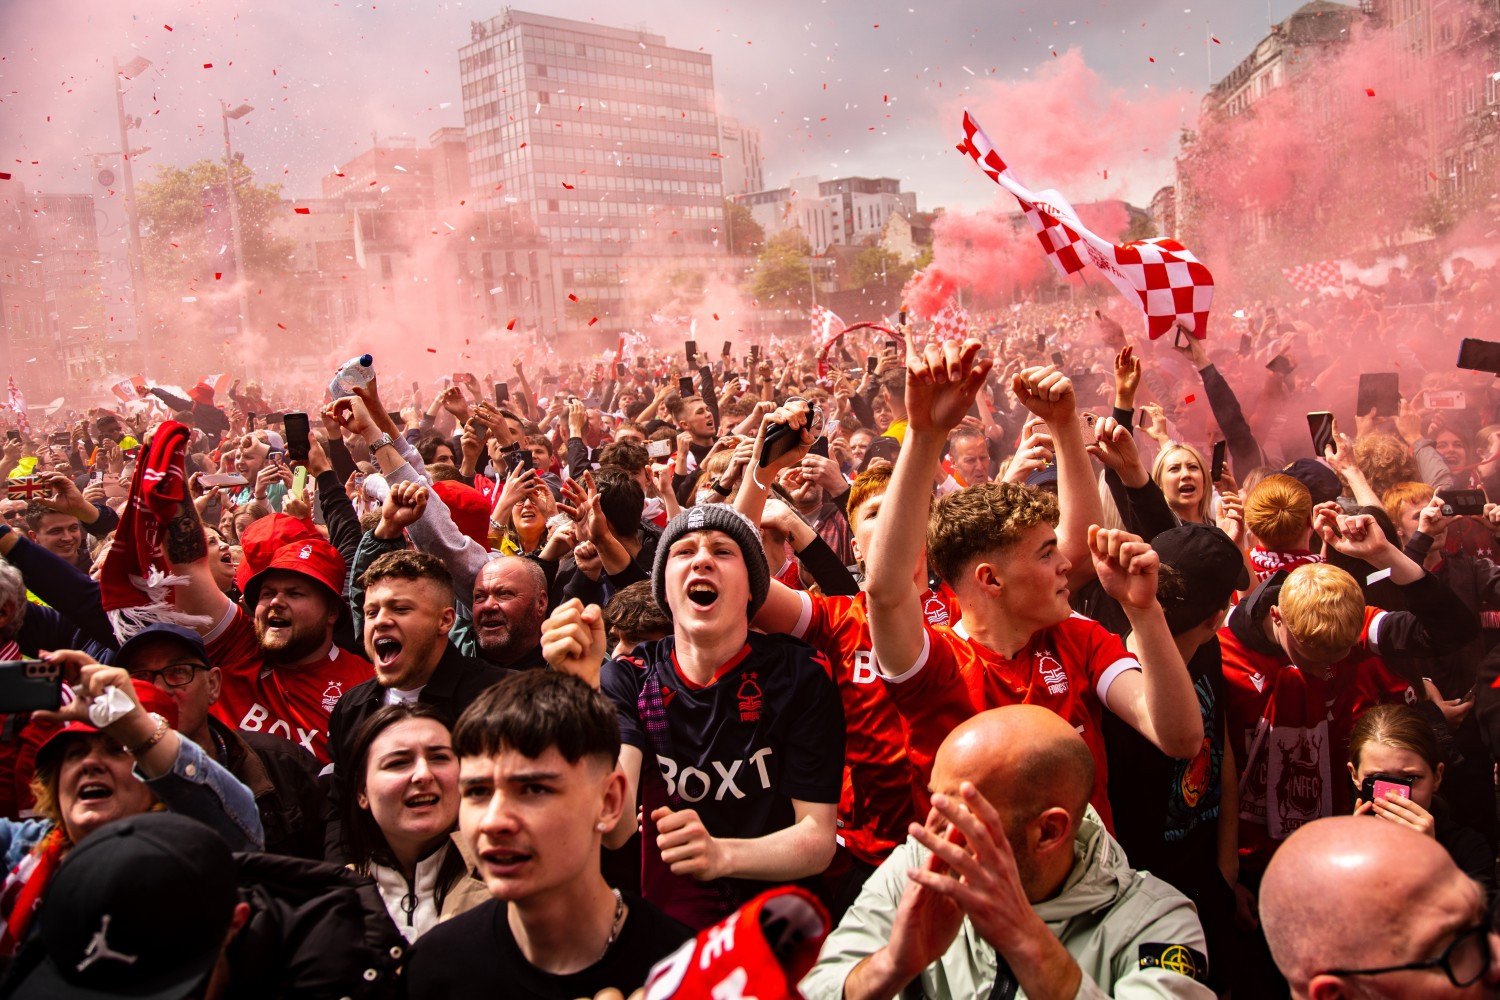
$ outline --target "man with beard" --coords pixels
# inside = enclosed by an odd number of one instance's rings
[[[541,646],[542,623],[547,613],[548,594],[545,573],[536,561],[521,556],[501,556],[485,564],[475,576],[471,607],[474,654],[487,663],[517,671],[545,667]]]
[[[448,599],[456,614],[448,635],[458,654],[511,670],[522,670],[545,665],[540,652],[541,623],[546,614],[548,595],[546,575],[540,565],[527,557],[495,555],[491,560],[479,544],[459,531],[438,492],[414,480],[393,481],[376,526],[363,536],[355,560],[355,578],[350,587],[350,599],[363,620],[368,596],[363,593],[364,581],[376,564],[391,554],[405,550],[408,538],[448,573]],[[468,573],[472,585],[461,582]],[[464,607],[463,595],[468,595],[469,605]],[[423,541],[435,542],[431,549]]]
[[[320,537],[299,537],[278,547],[266,568],[248,579],[243,589],[243,606],[231,602],[215,583],[205,535],[193,503],[180,503],[168,522],[161,546],[173,574],[188,577],[188,583],[174,588],[178,610],[201,620],[196,627],[205,640],[211,661],[223,671],[222,691],[213,712],[224,721],[243,730],[278,735],[305,746],[324,764],[328,763],[328,718],[344,692],[371,677],[370,662],[333,644],[334,628],[349,611],[342,597],[346,564],[336,548]]]

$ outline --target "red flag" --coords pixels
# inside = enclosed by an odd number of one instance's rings
[[[1128,299],[1137,303],[1145,316],[1149,336],[1154,340],[1180,324],[1199,339],[1204,339],[1214,288],[1213,275],[1191,252],[1175,240],[1160,238],[1115,244],[1100,237],[1084,227],[1066,199],[1056,191],[1033,192],[1018,181],[976,120],[965,110],[963,122],[965,137],[959,148],[971,156],[987,176],[1010,192],[1022,207],[1049,257],[1065,276],[1080,271],[1086,263],[1093,266]]]

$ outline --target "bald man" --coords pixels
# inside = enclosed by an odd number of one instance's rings
[[[1089,803],[1095,765],[1087,744],[1063,718],[1041,706],[1013,705],[979,713],[954,729],[938,748],[931,774],[932,809],[925,826],[911,825],[910,836],[868,880],[860,896],[825,943],[818,963],[800,985],[807,1000],[887,1000],[898,995],[937,998],[1214,997],[1205,984],[1207,965],[1203,932],[1189,899],[1160,879],[1133,870]]]
[[[1425,998],[1493,997],[1500,994],[1500,938],[1491,932],[1483,889],[1455,865],[1446,850],[1433,839],[1390,823],[1373,823],[1361,815],[1314,820],[1290,836],[1268,865],[1261,887],[1260,918],[1273,956],[1297,1000],[1380,997]]]

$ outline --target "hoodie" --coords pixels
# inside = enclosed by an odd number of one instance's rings
[[[1119,844],[1106,831],[1091,805],[1086,811],[1074,840],[1075,865],[1057,895],[1032,906],[1083,970],[1078,998],[1213,998],[1206,984],[1205,938],[1193,906],[1186,897],[1156,876],[1132,870]],[[841,999],[845,981],[858,963],[888,943],[909,870],[924,865],[930,852],[909,838],[868,879],[859,897],[824,944],[817,966],[799,983],[806,1000]],[[955,939],[941,959],[926,969],[902,995],[936,998],[1012,995],[995,989],[999,966],[996,953],[966,917]]]

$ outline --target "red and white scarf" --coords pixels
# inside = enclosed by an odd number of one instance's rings
[[[1323,555],[1304,550],[1282,551],[1272,551],[1256,546],[1251,549],[1250,559],[1255,571],[1255,584],[1259,584],[1280,571],[1290,571],[1302,565],[1325,562]]]
[[[67,847],[67,841],[61,827],[54,827],[28,855],[9,873],[0,889],[0,955],[13,956],[24,938],[44,892],[62,859]]]
[[[185,455],[190,436],[187,426],[170,420],[162,424],[151,439],[148,452],[138,461],[116,535],[102,568],[100,581],[102,602],[122,643],[151,623],[168,622],[190,626],[207,623],[202,619],[177,612],[170,588],[188,583],[185,577],[171,576],[161,545],[166,523],[181,503],[191,503],[186,484]]]

